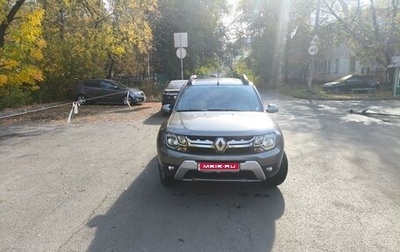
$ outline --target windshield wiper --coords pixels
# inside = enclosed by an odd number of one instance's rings
[[[207,109],[207,111],[243,111],[245,110],[237,109],[224,109],[218,108],[220,109]]]
[[[182,110],[177,110],[177,112],[194,112],[203,111],[207,111],[203,109],[180,109]]]

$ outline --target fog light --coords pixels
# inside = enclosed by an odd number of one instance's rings
[[[171,171],[172,171],[176,168],[173,166],[168,166],[168,170]]]
[[[266,170],[268,172],[270,172],[274,169],[271,167],[267,167]]]

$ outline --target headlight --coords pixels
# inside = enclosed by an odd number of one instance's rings
[[[166,136],[166,143],[167,147],[180,151],[184,151],[183,152],[187,150],[187,141],[185,136],[172,134],[173,133],[167,133]]]
[[[260,152],[269,150],[274,148],[275,146],[276,138],[276,134],[266,134],[268,135],[257,136],[255,137],[254,144],[254,149],[256,152]]]
[[[142,91],[129,91],[132,96],[141,97],[139,96],[144,96],[144,92]]]

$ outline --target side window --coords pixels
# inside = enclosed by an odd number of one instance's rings
[[[347,81],[348,84],[355,84],[360,83],[360,79],[356,77],[354,78],[349,78]]]
[[[101,88],[106,89],[115,89],[115,85],[109,82],[105,81],[100,81],[100,84]]]
[[[99,81],[95,80],[88,80],[90,81],[86,81],[83,85],[87,87],[96,88],[100,88],[100,84]]]

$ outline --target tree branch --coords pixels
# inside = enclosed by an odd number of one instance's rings
[[[5,20],[0,24],[0,48],[3,48],[4,46],[5,41],[5,37],[7,29],[11,23],[13,21],[16,14],[23,4],[24,4],[25,0],[17,0],[14,5],[11,9]]]

